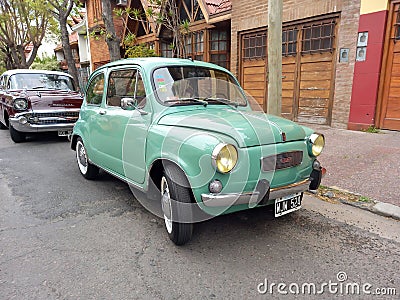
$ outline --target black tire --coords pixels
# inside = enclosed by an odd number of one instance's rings
[[[10,124],[9,128],[11,139],[14,141],[12,142],[19,143],[24,142],[26,139],[26,134],[22,132],[20,132],[13,128],[11,124]]]
[[[169,237],[176,245],[184,245],[191,239],[193,231],[192,214],[192,196],[188,181],[184,173],[176,166],[172,164],[167,164],[165,166],[160,185],[162,209],[164,215],[165,227]]]
[[[5,125],[0,121],[0,129],[3,130],[7,129],[8,127]]]
[[[76,150],[76,157],[79,170],[83,177],[90,180],[95,179],[98,175],[99,171],[98,167],[90,163],[87,154],[86,149],[81,138],[79,137],[78,137],[75,150]]]

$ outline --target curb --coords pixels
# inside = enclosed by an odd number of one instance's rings
[[[341,203],[348,205],[365,210],[366,210],[379,215],[392,218],[400,221],[400,207],[395,205],[374,200],[368,203],[363,202],[351,201],[338,197],[338,198],[332,197]],[[330,189],[349,194],[357,196],[361,195],[350,191],[340,188],[336,186],[331,186]]]
[[[375,203],[367,204],[357,202],[353,202],[342,199],[339,199],[340,202],[344,204],[359,208],[365,210],[366,210],[379,215],[392,218],[400,221],[400,207],[390,204],[382,202],[376,201],[373,202]]]

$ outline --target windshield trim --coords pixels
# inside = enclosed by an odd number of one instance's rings
[[[152,71],[150,80],[152,88],[152,93],[157,102],[166,107],[172,107],[192,105],[194,104],[193,103],[189,104],[189,103],[185,105],[185,104],[178,105],[170,104],[166,103],[160,99],[156,90],[155,82],[154,77],[154,73],[158,70],[164,68],[185,67],[204,68],[212,70],[226,73],[232,80],[233,78],[233,83],[237,85],[243,97],[246,102],[247,103],[243,104],[236,103],[232,101],[232,105],[238,107],[246,107],[250,104],[241,86],[235,77],[235,76],[224,70],[207,66],[192,65],[170,64],[172,65],[167,65],[155,67]],[[217,104],[212,104],[215,105],[229,105],[231,104],[226,104],[221,103]],[[193,105],[199,105],[201,103],[197,103]]]

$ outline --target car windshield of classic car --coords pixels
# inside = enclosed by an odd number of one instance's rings
[[[229,74],[219,70],[204,67],[182,66],[177,67],[164,67],[155,70],[153,76],[154,87],[159,101],[165,105],[169,105],[214,104],[227,104],[237,106],[245,106],[247,103],[246,99],[236,82]]]
[[[30,90],[39,89],[62,90],[75,90],[73,82],[71,78],[65,75],[51,74],[29,73],[18,73],[10,76],[9,85],[8,89],[26,89]]]

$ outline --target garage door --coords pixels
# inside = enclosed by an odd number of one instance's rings
[[[391,29],[388,51],[388,59],[386,67],[383,99],[381,109],[380,122],[379,127],[394,130],[400,130],[400,4],[397,3],[393,5],[389,19]]]
[[[248,94],[249,93],[264,110],[266,109],[265,102],[265,98],[267,93],[266,76],[266,48],[267,40],[266,31],[255,32],[247,34],[242,37],[242,48],[241,55],[242,53],[241,74],[241,84]]]
[[[335,51],[334,50],[336,17],[323,20],[315,21],[283,27],[282,43],[282,116],[292,120],[308,123],[330,125],[333,100],[335,60]],[[267,71],[266,46],[259,42],[251,40],[266,35],[266,30],[242,35],[241,81],[245,90],[253,96],[266,110],[267,94],[267,81],[265,80]],[[263,49],[252,49],[259,46]]]

